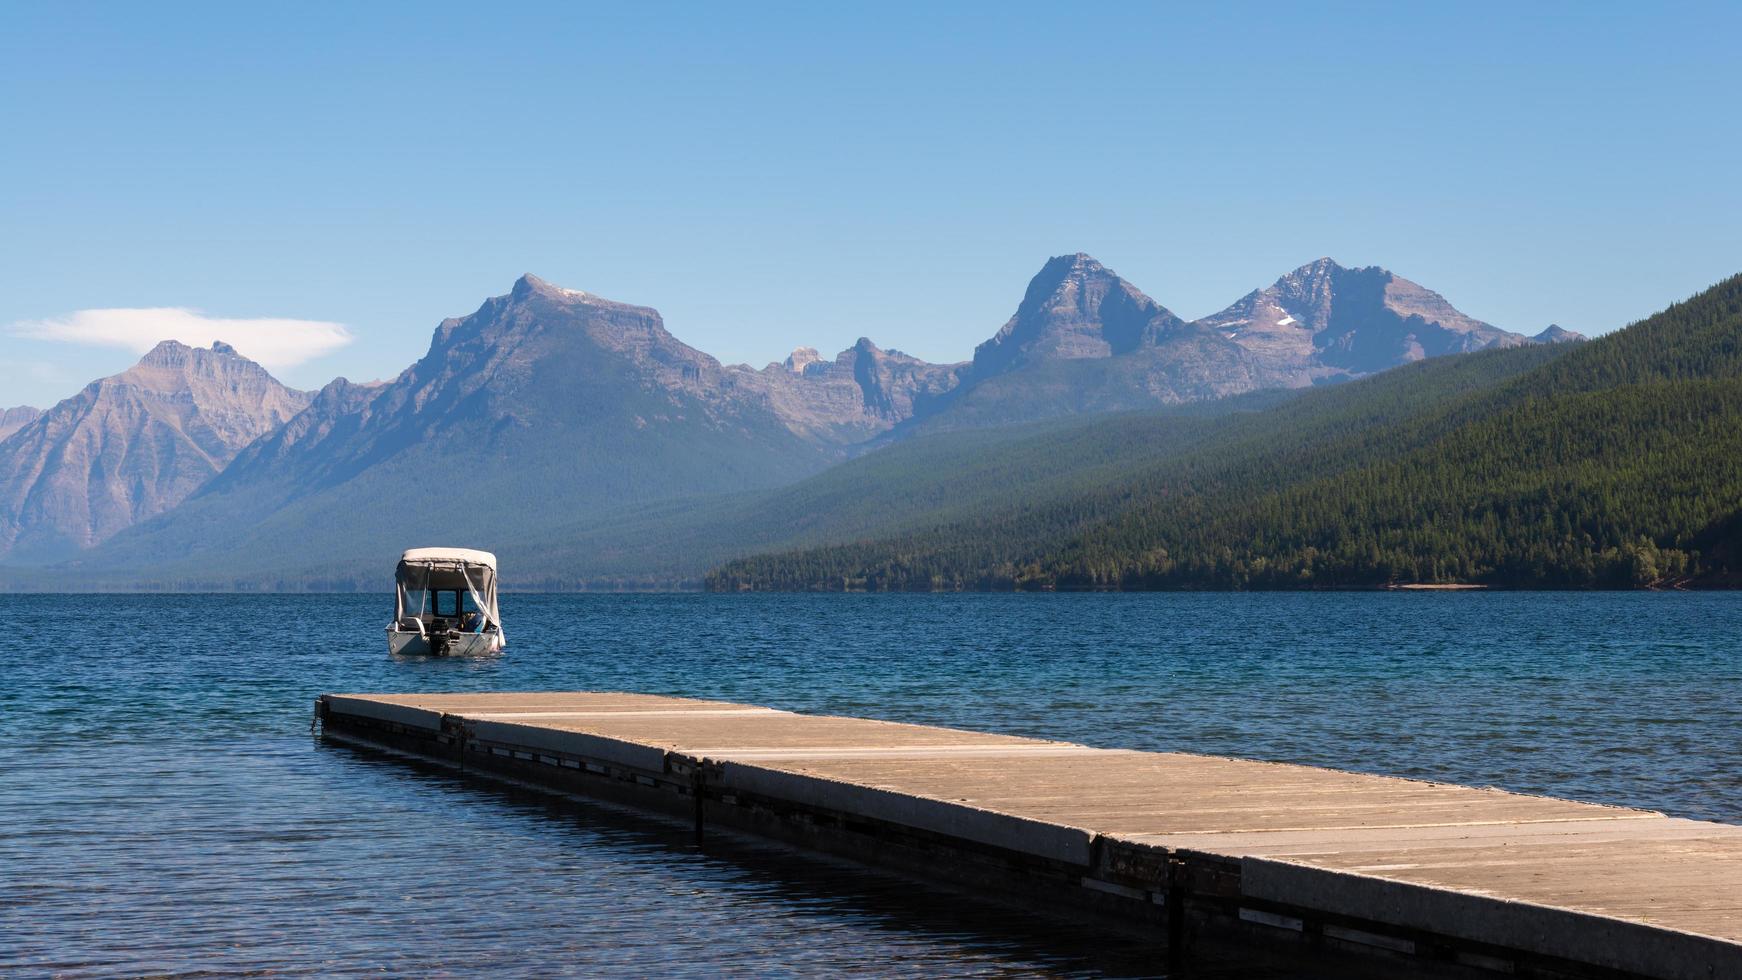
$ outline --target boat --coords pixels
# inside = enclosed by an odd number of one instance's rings
[[[396,609],[386,632],[391,655],[480,655],[498,652],[506,646],[497,600],[497,558],[490,552],[462,548],[417,548],[404,551],[396,568]]]

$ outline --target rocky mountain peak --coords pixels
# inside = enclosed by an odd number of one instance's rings
[[[1328,257],[1323,257],[1300,267],[1280,277],[1272,287],[1280,300],[1297,305],[1301,312],[1327,317],[1338,300],[1361,290],[1370,292],[1381,291],[1393,277],[1389,271],[1377,266],[1347,267]]]
[[[1556,324],[1550,324],[1547,328],[1530,338],[1537,343],[1557,343],[1578,342],[1586,340],[1585,336],[1575,331],[1568,330]]]
[[[178,365],[186,362],[195,348],[173,339],[161,341],[140,358],[139,365]]]
[[[1184,325],[1183,321],[1089,255],[1080,252],[1051,258],[1034,276],[1016,313],[992,338],[975,349],[974,376],[981,379],[1002,372],[1018,364],[1051,359],[1101,358],[1129,352],[1152,342],[1161,333]]]
[[[833,453],[847,446],[862,446],[938,403],[959,381],[964,364],[933,364],[895,350],[882,350],[868,338],[860,337],[853,345],[827,360],[811,347],[798,347],[789,357],[757,371],[742,367],[727,368],[736,391],[759,398],[792,433]]]
[[[361,382],[354,382],[342,376],[336,378],[314,394],[313,404],[342,402],[378,393],[391,383],[387,381],[377,380]]]
[[[510,296],[518,298],[537,293],[549,293],[554,292],[554,287],[547,281],[531,273],[525,273],[516,280],[511,288]]]
[[[217,340],[210,348],[193,347],[175,340],[165,340],[153,347],[135,365],[119,374],[93,383],[97,385],[122,384],[166,394],[193,390],[202,385],[221,383],[237,389],[265,391],[274,387],[282,387],[263,367],[239,353],[229,344]]]
[[[809,365],[823,362],[823,359],[815,347],[798,347],[784,360],[783,366],[789,372],[802,374]]]
[[[33,421],[42,414],[40,410],[30,406],[17,406],[0,410],[0,440],[4,440],[9,435]]]
[[[635,358],[691,362],[708,357],[681,344],[666,331],[657,310],[606,300],[590,293],[558,286],[529,273],[517,279],[508,293],[488,298],[473,314],[445,319],[437,327],[426,355],[406,371],[420,386],[457,373],[470,376],[469,383],[529,378],[527,371],[533,364],[557,355],[579,355],[583,350],[600,348]]]
[[[1310,283],[1327,282],[1337,274],[1348,270],[1329,256],[1319,258],[1303,265],[1281,277],[1278,282]]]
[[[1378,266],[1346,267],[1327,257],[1310,262],[1280,277],[1271,286],[1256,290],[1225,310],[1198,321],[1264,359],[1275,370],[1294,377],[1297,384],[1369,373],[1426,357],[1529,343],[1529,339],[1465,315],[1439,294]]]
[[[1086,252],[1077,252],[1066,255],[1057,256],[1049,260],[1049,264],[1058,263],[1065,269],[1068,275],[1077,276],[1103,274],[1110,274],[1104,265]]]
[[[561,302],[569,302],[581,300],[598,300],[593,295],[584,291],[566,288],[550,282],[530,273],[526,273],[516,280],[509,294],[510,301],[524,301],[534,296]]]
[[[284,424],[308,405],[312,395],[283,386],[263,368],[221,343],[202,349],[171,340],[160,343],[124,372],[93,382],[0,443],[0,554],[30,560],[54,557],[96,543],[126,527],[173,507],[224,468],[244,446]]]
[[[214,341],[210,348],[193,347],[171,338],[160,342],[144,355],[138,363],[144,365],[182,366],[217,363],[219,359],[235,359],[251,364],[254,363],[242,355],[231,345],[222,341]]]
[[[1031,280],[1021,306],[1031,308],[1070,296],[1081,295],[1085,289],[1107,288],[1122,285],[1134,289],[1094,258],[1084,252],[1052,257]]]

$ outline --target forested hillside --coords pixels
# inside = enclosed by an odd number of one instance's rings
[[[746,554],[887,535],[964,520],[1004,508],[1019,499],[1036,503],[1069,500],[1087,485],[1112,484],[1162,454],[1183,451],[1216,434],[1228,416],[1247,414],[1299,397],[1298,391],[1274,390],[1152,411],[947,432],[915,438],[839,465],[790,486],[767,491],[684,499],[588,514],[537,538],[503,541],[502,552],[513,555],[524,587],[553,589],[694,588],[712,566]]]
[[[1099,484],[1086,477],[1075,493],[1047,501],[1013,500],[982,514],[850,543],[764,555],[727,563],[708,577],[715,589],[1297,588],[1370,586],[1398,582],[1465,583],[1520,587],[1625,587],[1734,582],[1742,568],[1736,540],[1742,512],[1742,275],[1624,330],[1573,349],[1527,348],[1432,360],[1338,388],[1313,392],[1269,411],[1221,420],[1196,446],[1149,459],[1139,470]]]

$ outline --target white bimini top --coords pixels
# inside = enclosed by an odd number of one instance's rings
[[[497,563],[495,554],[475,549],[434,547],[409,549],[403,552],[400,561],[408,563],[444,562],[461,563],[484,566],[494,569]]]

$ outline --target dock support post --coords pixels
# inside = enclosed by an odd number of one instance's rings
[[[443,713],[440,723],[440,731],[449,737],[453,748],[455,763],[460,771],[466,771],[466,753],[473,723],[458,715]]]
[[[697,845],[703,844],[704,838],[704,773],[702,768],[699,764],[691,772],[691,792],[693,797],[694,817],[694,838]]]
[[[1169,857],[1166,864],[1165,881],[1166,949],[1168,974],[1170,978],[1180,976],[1184,968],[1186,933],[1185,910],[1185,888],[1186,870],[1184,861],[1177,857]]]

